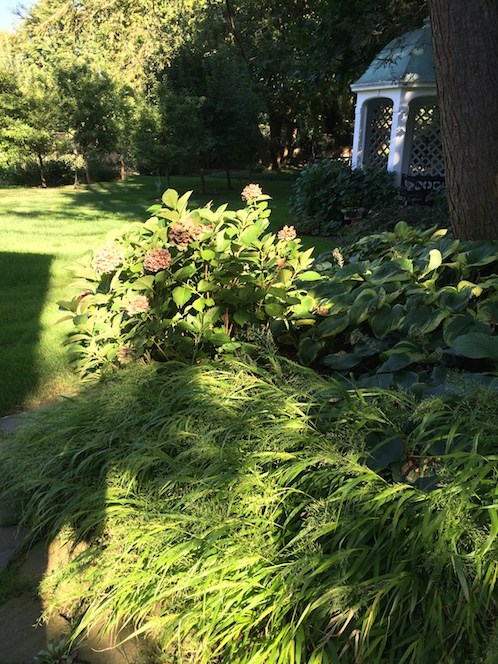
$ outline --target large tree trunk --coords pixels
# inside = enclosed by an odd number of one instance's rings
[[[498,239],[498,0],[429,0],[434,58],[441,122],[442,141],[445,163],[446,186],[453,232],[459,239]]]

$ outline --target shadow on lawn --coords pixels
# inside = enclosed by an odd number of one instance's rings
[[[26,396],[37,387],[39,378],[36,353],[41,332],[41,315],[49,285],[51,264],[54,259],[53,255],[0,252],[0,265],[2,273],[2,284],[0,290],[0,416],[21,409]]]

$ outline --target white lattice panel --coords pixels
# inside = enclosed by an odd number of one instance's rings
[[[410,158],[409,172],[413,174],[436,176],[444,176],[444,166],[439,117],[436,104],[421,107],[417,112],[414,119],[412,146]]]
[[[380,168],[387,169],[393,111],[393,105],[384,101],[379,103],[371,109],[368,136],[368,142],[366,148],[366,156],[365,163],[369,166],[375,166]]]

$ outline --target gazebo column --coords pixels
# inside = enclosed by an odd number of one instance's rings
[[[365,130],[368,109],[366,103],[368,96],[361,92],[357,94],[355,110],[354,133],[353,137],[352,158],[352,169],[362,168],[364,156]]]
[[[393,106],[393,112],[390,141],[390,148],[389,152],[387,170],[392,171],[396,174],[396,182],[399,187],[401,183],[402,170],[404,161],[404,150],[406,146],[405,137],[406,137],[408,117],[408,101],[404,89],[392,90]]]

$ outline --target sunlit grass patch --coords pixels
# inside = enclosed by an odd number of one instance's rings
[[[147,208],[159,199],[166,186],[165,180],[156,183],[155,178],[136,176],[123,183],[115,182],[82,186],[75,190],[72,186],[50,189],[13,187],[0,190],[0,259],[4,274],[0,295],[0,309],[2,313],[0,355],[0,414],[33,406],[52,400],[58,395],[72,393],[78,386],[67,357],[61,346],[70,324],[55,325],[60,316],[56,301],[69,299],[76,293],[71,288],[73,278],[67,267],[87,250],[98,248],[107,231],[131,221],[145,221],[148,217]],[[241,207],[239,183],[245,186],[249,175],[241,175],[233,181],[234,190],[228,191],[222,178],[217,177],[207,178],[207,195],[198,194],[199,182],[197,177],[174,177],[171,184],[180,191],[194,190],[193,196],[200,206],[212,199],[216,206],[226,202]],[[293,180],[263,177],[263,186],[272,197],[272,228],[278,229],[289,222],[288,201]],[[306,239],[304,246],[311,246]]]

